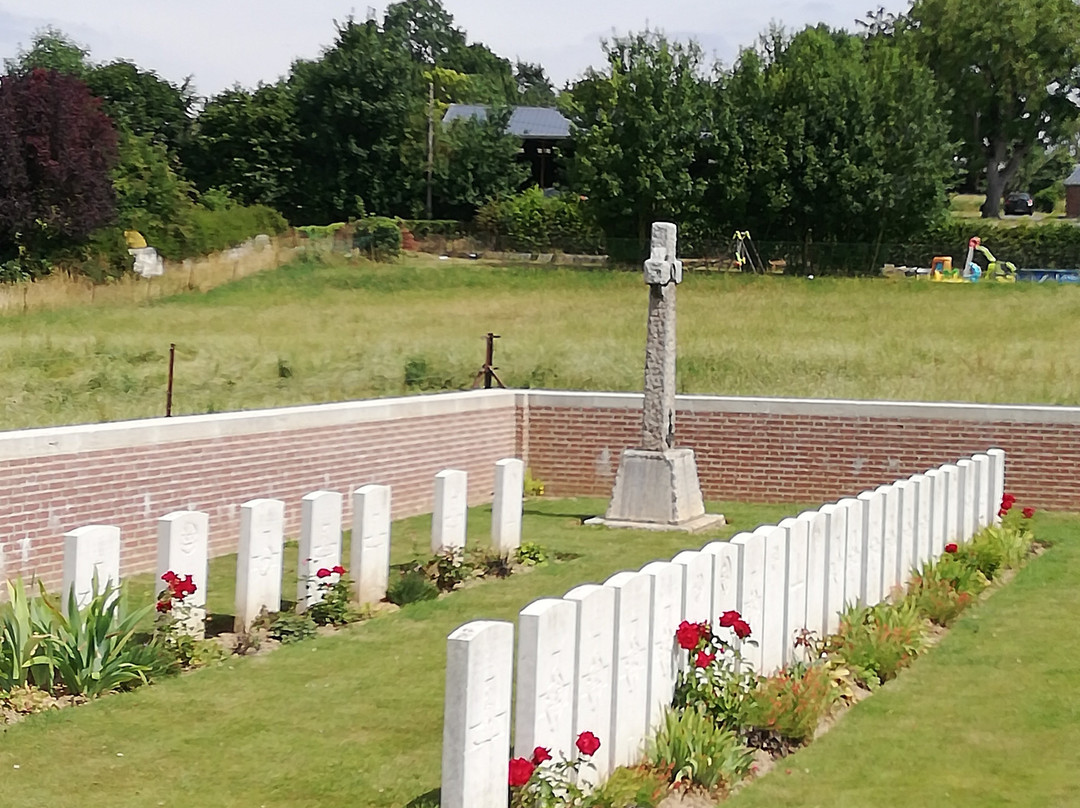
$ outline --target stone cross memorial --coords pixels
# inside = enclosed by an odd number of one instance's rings
[[[677,228],[675,224],[659,222],[652,225],[650,258],[644,264],[645,280],[649,287],[649,301],[644,382],[643,434],[640,448],[627,449],[622,454],[611,501],[605,517],[588,521],[613,527],[629,527],[696,532],[724,523],[722,515],[706,515],[693,449],[676,447],[675,429],[676,353],[676,289],[682,278],[682,262],[677,259]]]

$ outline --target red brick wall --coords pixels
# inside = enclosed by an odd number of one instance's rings
[[[1006,450],[1007,485],[1024,503],[1040,507],[1080,511],[1080,412],[1060,408],[958,407],[950,418],[949,405],[886,405],[837,402],[829,415],[830,402],[785,402],[780,410],[808,409],[811,413],[740,411],[739,400],[725,399],[727,410],[702,408],[705,397],[681,399],[676,428],[679,444],[694,448],[705,498],[767,502],[792,501],[823,502],[850,495],[992,447]],[[533,474],[545,482],[551,495],[610,495],[621,449],[640,444],[641,413],[621,400],[613,406],[596,406],[596,398],[541,394],[529,407],[529,464]],[[745,410],[765,409],[746,399]]]
[[[50,586],[59,585],[62,572],[62,533],[85,524],[104,523],[122,528],[122,574],[152,570],[156,560],[156,519],[173,510],[190,508],[210,513],[211,555],[236,551],[240,503],[256,497],[274,497],[286,502],[287,535],[295,536],[299,529],[301,497],[322,488],[346,493],[346,527],[351,519],[350,493],[362,484],[391,484],[394,518],[430,512],[435,473],[449,467],[468,471],[470,504],[490,502],[496,461],[515,454],[515,412],[512,395],[504,408],[479,412],[458,412],[333,426],[275,431],[7,460],[0,464],[0,509],[2,577],[37,575]]]

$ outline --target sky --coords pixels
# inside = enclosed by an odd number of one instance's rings
[[[343,0],[43,0],[0,0],[0,57],[15,56],[20,46],[28,46],[35,31],[52,24],[89,49],[94,62],[125,58],[177,84],[192,75],[196,92],[207,97],[237,83],[249,87],[284,76],[295,58],[314,58],[334,40],[334,22],[352,15],[363,20],[372,12],[381,19],[386,2],[370,5]],[[460,28],[505,58],[542,63],[557,87],[579,76],[588,66],[601,64],[601,39],[650,27],[677,39],[696,39],[708,55],[731,64],[741,46],[753,44],[772,21],[794,29],[821,22],[848,27],[878,5],[895,12],[907,9],[907,0],[835,0],[831,2],[767,0],[554,0],[442,0]]]

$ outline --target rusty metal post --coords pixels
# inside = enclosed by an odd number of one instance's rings
[[[168,375],[166,409],[166,417],[171,417],[172,413],[172,409],[174,377],[175,351],[176,347],[175,343],[170,343]]]
[[[489,331],[486,336],[486,355],[484,368],[485,374],[484,385],[485,389],[491,389],[492,385],[494,367],[493,363],[494,353],[494,340],[500,337]]]

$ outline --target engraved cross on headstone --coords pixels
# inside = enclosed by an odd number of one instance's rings
[[[682,262],[676,258],[677,240],[676,224],[661,222],[652,225],[650,258],[644,263],[645,279],[650,289],[644,383],[643,450],[660,451],[675,448],[676,341],[676,289],[682,278]]]

